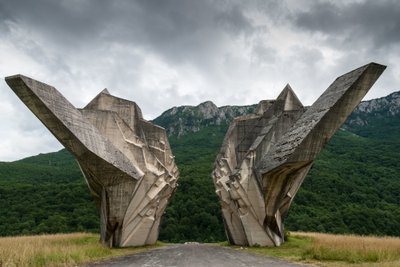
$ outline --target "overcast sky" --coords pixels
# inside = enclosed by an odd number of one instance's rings
[[[112,94],[135,101],[141,108],[146,119],[152,119],[173,106],[194,105],[211,99],[217,106],[254,104],[263,99],[274,99],[288,82],[305,105],[311,105],[336,77],[371,61],[387,65],[387,69],[365,99],[381,97],[400,89],[400,1],[395,0],[365,1],[333,1],[195,0],[26,0],[0,0],[0,118],[0,161],[9,161],[41,153],[59,150],[62,146],[20,101],[4,82],[3,77],[20,73],[54,86],[77,107],[82,107],[104,88],[108,88]]]

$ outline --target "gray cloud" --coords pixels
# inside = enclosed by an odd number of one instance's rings
[[[48,0],[28,1],[16,0],[3,2],[5,11],[11,15],[11,19],[25,28],[29,29],[44,37],[51,37],[51,42],[64,49],[75,51],[79,49],[86,49],[93,44],[103,45],[116,42],[139,46],[157,53],[169,60],[190,62],[201,59],[206,54],[213,55],[214,51],[219,52],[226,40],[225,33],[234,36],[240,33],[246,33],[252,30],[251,22],[242,12],[239,5],[224,4],[220,1],[186,1],[178,0],[162,1],[158,0],[134,1],[54,1]]]
[[[319,1],[306,11],[294,14],[294,23],[299,27],[314,32],[318,32],[323,34],[329,36],[329,40],[333,40],[342,45],[346,43],[352,45],[355,43],[363,46],[373,45],[373,48],[385,48],[392,45],[397,45],[400,41],[400,2],[393,0],[385,0],[381,1],[373,1],[351,2],[348,4],[343,4],[339,5],[334,3],[324,2]]]
[[[400,81],[399,24],[399,4],[395,1],[313,1],[213,0],[196,1],[178,0],[59,0],[12,1],[0,0],[0,76],[22,73],[55,86],[77,107],[83,106],[101,90],[106,87],[114,94],[137,102],[147,118],[154,118],[169,107],[187,104],[196,105],[202,101],[211,100],[218,105],[255,103],[262,99],[275,98],[286,84],[290,83],[305,104],[311,104],[336,76],[371,61],[388,64],[389,68],[369,97],[382,96],[397,89]],[[4,82],[0,82],[0,115],[1,122],[0,133],[0,160],[16,159],[36,153],[52,151],[60,147],[57,142],[12,93]],[[24,137],[24,142],[20,142],[17,137]]]

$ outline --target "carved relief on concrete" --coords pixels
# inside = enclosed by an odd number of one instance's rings
[[[287,215],[289,208],[297,192],[317,155],[362,99],[386,67],[375,63],[370,63],[337,78],[310,108],[304,107],[288,84],[276,100],[266,100],[260,102],[254,114],[244,116],[236,118],[230,126],[226,135],[221,149],[216,159],[212,176],[221,205],[226,234],[231,244],[244,245],[279,246],[284,240],[284,220]]]
[[[108,91],[104,90],[98,95],[83,109],[77,109],[53,87],[21,75],[6,77],[6,82],[16,94],[53,134],[76,158],[91,192],[95,199],[100,215],[101,223],[101,239],[103,243],[111,247],[137,246],[155,243],[158,237],[160,221],[169,199],[176,188],[176,183],[179,173],[164,129],[143,119],[141,111],[136,103],[110,95]]]

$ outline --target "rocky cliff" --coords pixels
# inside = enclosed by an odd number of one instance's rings
[[[343,127],[343,128],[361,136],[382,139],[397,139],[400,128],[400,90],[384,97],[367,101],[361,102],[349,118]]]
[[[347,125],[361,125],[359,126],[367,125],[369,121],[374,118],[392,117],[400,113],[400,90],[384,97],[361,102],[355,110],[352,115],[348,120]]]
[[[240,106],[229,106],[217,107],[212,101],[207,101],[195,106],[184,106],[174,107],[166,111],[152,122],[165,128],[169,136],[170,135],[177,135],[178,137],[190,132],[197,132],[203,127],[217,125],[228,125],[235,117],[254,112],[256,105]]]

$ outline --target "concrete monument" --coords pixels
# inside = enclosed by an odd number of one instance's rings
[[[169,146],[165,130],[143,119],[141,111],[136,103],[110,95],[106,89],[99,94],[83,109],[77,109],[54,88],[48,85],[21,75],[6,77],[6,82],[16,94],[53,134],[76,158],[100,212],[101,238],[102,242],[111,247],[137,246],[155,243],[158,237],[160,221],[169,199],[174,191],[179,173]]]
[[[226,135],[221,149],[216,159],[212,175],[216,189],[222,208],[222,213],[226,232],[229,242],[236,245],[244,245],[279,246],[284,240],[284,227],[283,222],[290,206],[297,192],[317,155],[362,99],[386,67],[375,63],[370,63],[337,78],[310,108],[304,107],[288,84],[275,101],[271,100],[261,101],[254,114],[238,117],[231,124]]]

